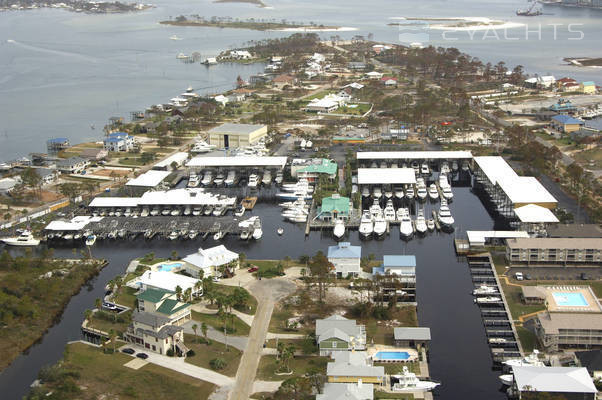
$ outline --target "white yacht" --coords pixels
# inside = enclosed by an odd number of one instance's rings
[[[211,171],[207,171],[204,176],[202,180],[201,179],[201,183],[203,186],[207,186],[210,185],[213,181],[213,175]]]
[[[437,188],[435,184],[431,184],[428,189],[428,194],[430,199],[432,200],[436,200],[439,198],[439,194]]]
[[[181,214],[181,210],[178,208],[176,208],[172,210],[170,214],[172,216],[179,216]]]
[[[150,211],[150,215],[152,216],[156,216],[160,214],[160,212],[158,208],[154,208]]]
[[[179,233],[177,231],[173,231],[169,234],[168,239],[170,240],[174,240],[178,238],[179,237]]]
[[[403,199],[404,195],[404,193],[403,188],[399,187],[395,187],[394,190],[394,194],[395,198],[399,199],[399,200]]]
[[[428,219],[426,223],[427,223],[427,227],[429,231],[433,231],[435,228],[435,223],[433,219]]]
[[[218,241],[222,239],[225,235],[225,233],[221,231],[219,231],[214,234],[213,239],[214,241]]]
[[[369,210],[364,210],[360,221],[359,232],[361,236],[365,238],[370,236],[373,232],[374,225],[373,221],[372,216]]]
[[[381,236],[386,232],[387,227],[387,223],[383,216],[381,214],[374,219],[374,226],[373,230],[376,235],[380,237]]]
[[[428,164],[424,163],[421,165],[420,172],[420,173],[426,175],[430,174],[430,170],[428,166]]]
[[[254,220],[252,236],[254,240],[258,240],[262,238],[263,233],[260,221],[259,219]]]
[[[345,234],[345,225],[343,220],[341,219],[336,219],[334,222],[333,234],[337,240],[341,239]]]
[[[223,172],[219,172],[214,180],[214,184],[217,186],[222,186],[220,185],[224,184],[225,178],[225,174],[224,176]]]
[[[407,208],[403,208],[402,215],[400,221],[400,235],[405,238],[409,238],[413,235],[414,231],[411,218],[410,219],[409,211]]]
[[[189,205],[185,206],[183,213],[183,215],[187,216],[191,215],[192,211],[192,209]]]
[[[416,374],[410,372],[407,366],[403,366],[401,375],[391,375],[391,378],[395,379],[397,382],[394,383],[392,387],[393,391],[431,391],[441,384],[436,382],[430,381],[424,381],[417,378]]]
[[[283,180],[283,173],[281,172],[277,172],[275,179],[275,183],[279,185],[282,184]]]
[[[390,222],[395,221],[396,217],[396,212],[393,206],[393,202],[389,200],[383,212],[385,220]]]
[[[480,304],[497,303],[502,301],[500,297],[491,296],[488,296],[484,297],[479,297],[475,299],[474,298],[474,302]]]
[[[428,195],[428,193],[426,187],[423,185],[421,185],[417,187],[417,196],[419,200],[425,200]]]
[[[442,188],[448,186],[450,186],[449,183],[448,179],[446,174],[442,173],[439,176],[439,186]]]
[[[365,197],[370,197],[370,192],[368,188],[369,187],[363,187],[362,190],[362,196]]]
[[[248,187],[252,188],[256,188],[258,185],[258,177],[256,174],[252,174],[249,176],[248,183]]]
[[[438,217],[441,224],[447,226],[451,226],[454,224],[454,220],[452,216],[448,206],[443,204],[441,204],[439,212]]]
[[[386,199],[388,200],[392,198],[393,196],[393,192],[390,190],[385,190],[384,194]]]
[[[505,374],[499,376],[499,379],[502,384],[506,386],[512,386],[514,382],[514,378],[513,374]]]
[[[95,244],[96,240],[97,239],[95,235],[90,235],[88,236],[87,237],[85,243],[87,246],[91,246]]]
[[[370,208],[369,211],[373,219],[377,217],[378,216],[382,216],[382,210],[376,201]]]
[[[189,178],[187,186],[190,188],[194,188],[198,187],[200,183],[200,179],[198,175],[196,174],[197,173],[191,172]]]
[[[213,216],[221,216],[225,214],[226,212],[226,206],[222,204],[221,204],[214,206],[213,213],[212,211]]]
[[[198,207],[194,207],[192,210],[192,215],[194,216],[198,216],[202,214],[202,206]]]
[[[477,288],[473,290],[473,295],[477,296],[482,295],[487,295],[498,294],[498,291],[496,287],[486,285],[482,285]]]
[[[415,195],[414,187],[412,185],[408,185],[405,190],[405,197],[409,200],[410,200],[414,199]]]
[[[34,238],[32,233],[28,230],[24,230],[19,236],[15,237],[10,237],[1,239],[5,244],[13,246],[36,246],[40,244],[40,240]]]
[[[511,359],[507,360],[502,363],[503,364],[510,367],[519,366],[546,366],[543,362],[539,360],[539,351],[536,349],[534,349],[532,354],[523,358]]]
[[[441,168],[441,174],[448,174],[450,172],[450,168],[448,162],[443,162]]]
[[[488,342],[492,344],[500,344],[507,343],[509,339],[503,338],[498,337],[488,338]]]
[[[373,190],[373,195],[375,199],[380,199],[382,196],[382,191],[380,187],[375,187]]]
[[[263,176],[262,180],[263,184],[267,186],[271,184],[272,178],[271,172],[269,170],[265,170]]]
[[[246,210],[244,206],[240,205],[239,206],[238,205],[234,211],[234,215],[237,217],[242,217],[244,214]]]
[[[450,186],[445,186],[441,188],[443,197],[444,198],[447,200],[451,200],[453,197],[453,193]]]
[[[418,210],[418,214],[416,220],[416,231],[422,234],[424,234],[427,230],[428,229],[426,221],[424,214],[424,212],[422,209]]]
[[[227,175],[224,181],[224,184],[227,186],[233,186],[235,182],[236,178],[236,171],[232,170],[230,170]]]
[[[461,169],[465,172],[469,170],[469,166],[468,162],[464,161],[462,164]]]

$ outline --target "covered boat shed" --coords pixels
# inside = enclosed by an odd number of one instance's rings
[[[532,234],[546,234],[549,226],[558,224],[559,220],[550,209],[534,204],[530,204],[516,208],[514,211],[519,223],[519,228]]]
[[[368,167],[373,162],[386,162],[388,163],[401,161],[412,162],[410,161],[427,162],[460,161],[470,161],[473,157],[471,151],[385,151],[381,152],[357,152],[357,159],[360,166]]]
[[[128,181],[125,185],[126,190],[130,194],[141,194],[146,191],[157,188],[171,173],[169,171],[165,171],[149,170],[139,176]]]
[[[358,185],[391,185],[412,184],[416,183],[415,171],[411,168],[358,168]]]
[[[255,169],[263,169],[282,170],[286,164],[287,160],[287,157],[268,156],[247,156],[225,157],[204,157],[201,156],[192,158],[187,164],[188,169],[200,170],[205,169],[246,169],[250,170]]]

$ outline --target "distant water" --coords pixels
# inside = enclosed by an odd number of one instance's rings
[[[367,37],[371,32],[375,40],[391,42],[417,41],[438,46],[453,46],[494,64],[503,59],[510,66],[521,63],[528,72],[561,76],[571,75],[579,79],[602,81],[602,69],[566,67],[561,59],[566,56],[600,56],[599,39],[602,35],[602,12],[594,10],[546,7],[543,12],[555,14],[532,18],[516,17],[514,11],[529,4],[523,1],[464,0],[452,1],[441,0],[392,2],[383,0],[363,1],[272,0],[267,2],[274,9],[263,9],[247,4],[226,3],[214,4],[207,0],[195,2],[158,0],[158,7],[144,12],[118,15],[88,15],[48,9],[0,13],[0,160],[10,160],[33,151],[45,151],[46,138],[66,136],[74,143],[100,139],[102,128],[111,115],[129,117],[130,111],[142,110],[149,105],[167,101],[190,86],[202,93],[215,93],[232,88],[238,75],[246,77],[263,69],[262,65],[221,65],[207,68],[197,64],[184,64],[175,59],[178,53],[200,52],[203,57],[214,56],[231,46],[240,46],[251,40],[288,35],[281,32],[263,32],[227,29],[161,26],[158,21],[181,15],[225,16],[311,22],[356,27],[357,32],[339,32],[341,38],[350,38],[358,33]],[[445,41],[441,31],[412,27],[387,26],[392,17],[487,17],[529,24],[529,40],[525,40],[525,27],[501,31],[480,31],[471,36],[466,32],[449,33]],[[568,23],[584,24],[571,29],[584,32],[583,40],[569,40],[581,36],[568,31]],[[175,34],[184,39],[178,42],[168,38]],[[334,33],[323,33],[321,37],[330,38]]]

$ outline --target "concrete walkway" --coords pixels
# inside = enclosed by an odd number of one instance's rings
[[[268,332],[267,335],[267,339],[277,339],[275,338],[282,339],[303,339],[307,336],[303,334],[290,334],[276,333],[272,333]]]

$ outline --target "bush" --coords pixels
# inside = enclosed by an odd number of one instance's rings
[[[193,351],[192,349],[188,351],[186,355],[188,356],[186,357],[191,357],[195,356],[196,352],[195,354],[194,349]]]
[[[166,355],[169,357],[174,357],[174,353],[173,349],[169,348],[171,349],[169,349],[166,351]]]
[[[226,361],[224,359],[220,358],[211,359],[209,363],[211,368],[215,370],[220,370],[224,369],[227,365]]]

